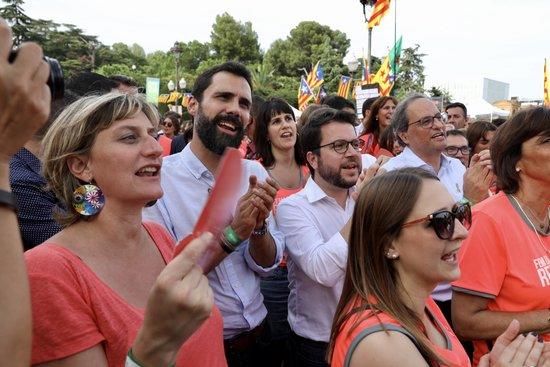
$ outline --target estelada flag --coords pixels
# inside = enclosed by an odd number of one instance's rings
[[[302,75],[298,94],[298,108],[301,112],[302,111],[306,108],[308,102],[314,95],[312,91],[305,78]]]
[[[352,83],[352,79],[351,77],[342,75],[340,78],[338,90],[338,96],[340,96],[344,98],[347,98]]]

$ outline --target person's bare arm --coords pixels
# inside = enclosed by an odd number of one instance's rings
[[[10,193],[9,178],[9,160],[48,118],[50,105],[50,93],[46,83],[49,73],[49,67],[42,59],[42,50],[35,44],[23,44],[14,63],[8,63],[8,56],[11,49],[11,30],[5,21],[0,18],[0,188],[7,197]],[[15,212],[9,205],[0,204],[0,248],[2,252],[0,259],[0,323],[2,330],[2,338],[0,338],[0,360],[3,365],[16,366],[26,366],[30,365],[31,343],[31,309],[29,285],[23,258],[23,248]]]
[[[536,310],[524,312],[503,312],[491,311],[486,308],[490,299],[461,292],[453,291],[452,308],[453,325],[457,334],[461,337],[468,340],[485,339],[495,339],[507,329],[509,325],[514,319],[519,321],[521,333],[535,332],[540,333],[546,333],[550,332],[550,310]]]

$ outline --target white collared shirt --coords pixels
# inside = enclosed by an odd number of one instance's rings
[[[317,341],[328,342],[334,315],[342,290],[348,252],[348,244],[339,232],[352,216],[355,202],[349,194],[344,209],[321,189],[310,176],[303,190],[285,199],[279,204],[276,215],[278,227],[285,236],[286,246],[289,257],[287,262],[290,291],[288,306],[288,320],[293,331],[300,336]]]
[[[460,160],[441,154],[441,165],[438,173],[436,173],[433,167],[425,162],[412,151],[409,147],[405,147],[402,153],[386,162],[382,167],[388,172],[396,169],[408,167],[417,167],[425,169],[437,176],[441,182],[447,189],[455,201],[459,201],[463,199],[463,177],[466,169]]]
[[[455,201],[459,201],[464,198],[463,191],[463,177],[466,169],[460,160],[441,154],[441,165],[438,173],[436,173],[433,167],[425,162],[419,157],[407,146],[401,154],[389,160],[383,167],[388,172],[396,169],[408,167],[417,167],[425,169],[436,175],[449,192]],[[435,289],[432,294],[433,298],[439,301],[450,301],[452,294],[450,284],[446,283],[441,283]]]
[[[260,280],[258,275],[267,274],[278,266],[282,258],[284,242],[280,233],[276,228],[275,221],[268,218],[269,231],[274,240],[277,249],[275,263],[270,268],[264,268],[256,263],[249,252],[249,240],[244,241],[235,252],[224,259],[208,276],[209,282],[214,292],[215,301],[223,316],[224,322],[224,338],[230,338],[244,331],[250,330],[262,322],[267,313],[260,290]],[[154,206],[143,210],[144,219],[155,221],[166,227],[170,234],[179,241],[191,233],[214,184],[214,176],[195,155],[188,144],[182,152],[164,158],[161,173],[161,183],[164,193]],[[242,160],[243,165],[241,196],[248,190],[248,179],[251,174],[257,176],[259,182],[263,182],[268,176],[266,171],[257,161]]]

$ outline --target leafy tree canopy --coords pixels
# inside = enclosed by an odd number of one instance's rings
[[[216,17],[216,21],[212,27],[211,38],[211,44],[214,56],[219,59],[226,61],[231,60],[238,61],[246,64],[260,62],[262,57],[257,34],[252,28],[252,24],[249,22],[244,23],[237,22],[229,13],[225,13]]]

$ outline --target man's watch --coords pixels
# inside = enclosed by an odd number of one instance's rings
[[[254,229],[252,233],[252,236],[263,236],[267,234],[268,230],[267,225],[267,221],[264,221],[264,222],[261,228],[257,229]]]

